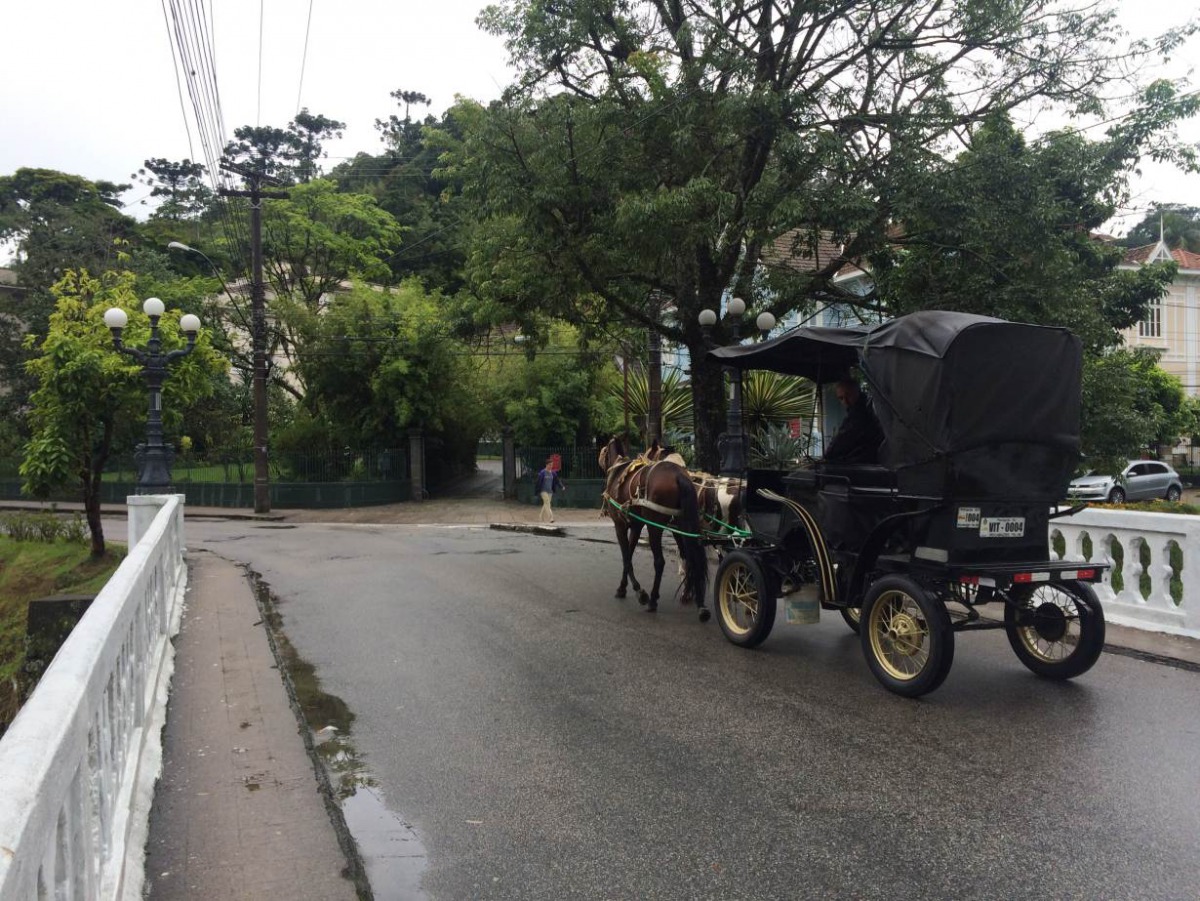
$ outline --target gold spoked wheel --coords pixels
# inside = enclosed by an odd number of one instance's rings
[[[744,647],[754,647],[766,639],[773,627],[776,614],[776,600],[758,556],[750,552],[739,550],[725,555],[718,568],[714,587],[715,595],[714,603],[722,630],[730,642]]]
[[[909,680],[917,676],[929,661],[929,628],[913,598],[901,591],[895,590],[882,595],[874,606],[869,627],[873,653],[889,675],[896,679]]]
[[[1031,671],[1049,678],[1066,679],[1079,675],[1094,665],[1103,649],[1105,626],[1102,609],[1090,585],[1077,582],[1061,582],[1012,592],[1005,608],[1005,628],[1010,643],[1018,657]]]
[[[902,576],[887,576],[872,585],[863,603],[860,635],[868,662],[875,675],[889,690],[910,697],[921,695],[938,687],[947,675],[953,659],[953,631],[944,605],[912,580]]]

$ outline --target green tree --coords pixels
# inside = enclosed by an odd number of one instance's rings
[[[173,161],[161,157],[144,160],[144,167],[131,175],[132,179],[151,188],[150,197],[162,199],[150,217],[176,221],[194,219],[208,210],[213,200],[213,192],[203,181],[205,170],[204,165],[187,160]]]
[[[1102,472],[1119,473],[1127,460],[1151,448],[1171,448],[1194,427],[1193,410],[1178,379],[1157,366],[1157,352],[1144,348],[1118,350],[1086,359],[1083,372],[1082,447],[1089,468]]]
[[[105,545],[100,513],[101,475],[123,424],[126,436],[144,420],[146,395],[139,366],[114,351],[102,314],[110,306],[120,306],[131,314],[125,340],[137,347],[144,343],[149,328],[141,312],[133,273],[108,271],[95,278],[83,271],[68,271],[53,289],[57,302],[45,336],[29,335],[26,342],[37,354],[27,365],[37,385],[30,398],[32,432],[21,468],[26,493],[45,498],[52,491],[73,485],[80,488],[91,537],[92,555],[104,555]],[[194,353],[174,364],[163,389],[164,427],[175,427],[190,404],[212,392],[213,379],[224,372],[224,362],[212,352],[202,332]],[[169,311],[161,321],[165,350],[182,345],[177,311]]]
[[[321,315],[350,278],[361,278],[383,283],[391,281],[387,259],[401,241],[401,229],[392,217],[367,195],[338,192],[332,180],[320,179],[290,188],[288,199],[270,202],[263,218],[264,271],[270,294],[269,308],[275,323],[272,352],[282,352],[292,365],[275,373],[275,382],[299,397],[304,393],[304,367],[296,371],[297,384],[291,384],[286,375],[303,355],[306,343],[319,332]]]
[[[895,189],[891,204],[902,225],[889,242],[869,257],[874,290],[859,301],[892,316],[923,309],[953,310],[1071,328],[1093,352],[1119,343],[1119,332],[1144,318],[1147,305],[1163,295],[1176,272],[1172,263],[1119,272],[1123,249],[1097,241],[1092,233],[1114,214],[1125,193],[1123,173],[1137,153],[1137,140],[1118,127],[1104,141],[1091,141],[1074,132],[1057,132],[1031,143],[1018,133],[1006,116],[995,116],[976,132],[970,148],[952,161],[927,166]]]
[[[519,74],[517,84],[489,109],[462,101],[454,112],[466,137],[443,136],[445,178],[458,180],[476,215],[466,270],[473,290],[513,307],[518,318],[534,303],[583,327],[599,313],[658,331],[691,352],[698,438],[702,463],[712,467],[722,404],[719,371],[702,358],[706,345],[695,318],[701,308],[715,308],[728,290],[771,307],[776,316],[840,294],[832,279],[843,264],[883,245],[893,218],[893,188],[992,115],[1041,99],[1077,112],[1099,113],[1123,66],[1172,44],[1138,44],[1116,51],[1113,13],[1087,3],[1047,6],[1040,0],[982,3],[971,0],[849,0],[832,4],[691,3],[591,0],[565,5],[538,0],[510,0],[484,11],[481,22],[506,39]],[[843,254],[798,277],[757,272],[761,251],[790,234],[803,244],[824,233],[844,242]],[[677,315],[659,316],[664,296]]]
[[[440,442],[455,469],[473,462],[476,443],[487,427],[487,415],[479,401],[478,373],[467,346],[450,336],[444,298],[426,293],[416,279],[386,290],[356,282],[351,290],[333,295],[317,322],[295,370],[306,386],[296,426],[282,439],[284,447],[300,445],[300,437],[310,451],[316,442],[330,450],[387,448],[405,445],[409,428],[421,428],[436,442]],[[430,460],[431,468],[445,460]]]
[[[116,264],[118,256],[136,235],[136,222],[120,212],[118,196],[127,186],[104,182],[93,182],[79,176],[47,169],[23,168],[8,176],[0,176],[0,241],[15,244],[16,256],[13,267],[24,290],[17,300],[6,293],[0,301],[0,381],[9,389],[0,401],[0,416],[11,415],[33,388],[24,371],[28,356],[22,344],[27,331],[43,332],[56,300],[51,287],[70,270],[81,268],[99,272]]]
[[[1131,229],[1121,242],[1124,247],[1136,247],[1157,243],[1161,234],[1171,249],[1183,248],[1193,253],[1200,253],[1200,207],[1188,206],[1180,204],[1153,204],[1151,209],[1143,219]]]
[[[324,156],[323,144],[328,140],[342,137],[346,124],[303,108],[284,129],[273,126],[242,126],[234,130],[234,139],[227,144],[223,154],[226,161],[279,180],[287,184],[310,182],[321,174],[319,162]]]
[[[440,122],[429,114],[422,120],[412,118],[412,107],[430,105],[429,97],[414,91],[396,90],[390,94],[402,108],[402,115],[391,114],[386,120],[377,119],[375,124],[387,149],[379,155],[362,153],[334,169],[331,174],[343,191],[371,194],[381,208],[391,213],[410,238],[388,261],[397,281],[414,275],[420,277],[428,289],[456,293],[462,286],[463,251],[461,245],[461,224],[454,210],[455,200],[446,194],[446,183],[437,176],[439,150],[424,140],[425,128],[435,127],[447,133],[457,134],[457,124],[449,113]]]
[[[599,433],[616,433],[623,428],[620,376],[605,352],[582,347],[578,329],[562,323],[541,325],[542,343],[537,347],[529,339],[494,357],[476,356],[484,377],[485,401],[497,426],[510,426],[518,445],[588,445]]]

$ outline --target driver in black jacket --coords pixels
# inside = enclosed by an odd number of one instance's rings
[[[835,383],[835,394],[846,409],[846,415],[824,454],[824,461],[835,463],[877,463],[879,447],[883,439],[882,431],[869,402],[856,381],[848,378]]]

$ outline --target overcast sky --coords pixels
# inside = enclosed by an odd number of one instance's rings
[[[300,106],[348,123],[345,138],[326,147],[332,158],[382,150],[372,122],[398,110],[388,93],[398,88],[422,92],[433,100],[432,113],[441,114],[459,94],[487,102],[512,78],[500,40],[481,33],[473,22],[485,0],[261,0],[261,89],[259,81],[260,4],[246,0],[191,0],[185,6],[201,6],[212,13],[216,65],[226,138],[241,124],[286,125]],[[198,138],[185,127],[164,12],[171,0],[6,0],[0,7],[0,175],[24,166],[58,169],[91,178],[125,182],[150,157],[204,160]],[[1200,204],[1200,176],[1186,176],[1166,168],[1149,166],[1136,182],[1129,221],[1109,229],[1119,232],[1142,217],[1137,210],[1154,201]],[[1124,25],[1139,34],[1155,33],[1196,13],[1195,0],[1121,0]],[[1177,56],[1200,63],[1200,39],[1195,39]],[[1191,141],[1200,142],[1200,121],[1192,120],[1183,132]],[[126,196],[133,205],[147,192],[140,185]],[[1188,66],[1179,63],[1172,74],[1186,74]],[[188,122],[193,115],[185,93]]]

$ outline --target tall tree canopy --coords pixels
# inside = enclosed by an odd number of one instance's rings
[[[1200,253],[1200,208],[1179,204],[1167,203],[1154,205],[1144,218],[1128,232],[1121,243],[1127,247],[1136,247],[1156,243],[1162,237],[1171,249],[1181,248],[1194,253]]]
[[[581,0],[566,5],[546,0],[511,0],[484,11],[483,25],[505,38],[521,77],[501,102],[485,110],[464,102],[455,115],[470,124],[464,142],[446,141],[445,174],[459,179],[480,214],[467,269],[472,286],[519,311],[535,305],[583,324],[605,315],[647,325],[692,351],[697,410],[720,410],[719,373],[703,361],[704,342],[695,317],[701,308],[715,308],[729,289],[750,299],[767,281],[754,279],[760,252],[786,235],[804,245],[827,233],[844,244],[842,256],[820,261],[805,277],[776,286],[767,301],[777,315],[837,293],[830,280],[843,263],[882,246],[894,217],[893,189],[996,114],[1035,100],[1057,104],[1072,113],[1099,113],[1115,75],[1156,47],[1139,43],[1121,51],[1112,13],[1090,2],[935,0],[831,0],[801,4]],[[720,415],[697,422],[702,454],[711,455]],[[1151,95],[1146,102],[1159,107],[1173,100]],[[665,297],[675,315],[658,314]]]

